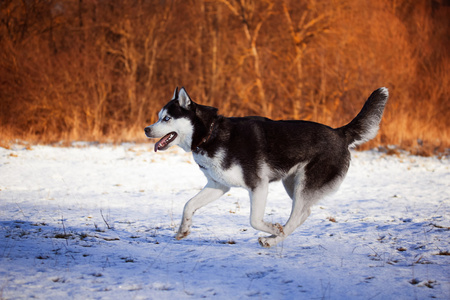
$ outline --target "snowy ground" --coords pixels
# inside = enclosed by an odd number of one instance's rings
[[[174,239],[184,203],[206,184],[203,175],[189,154],[173,149],[165,153],[152,153],[152,144],[140,145],[125,144],[120,146],[93,145],[65,148],[44,146],[0,148],[0,299],[195,299],[199,298],[236,299],[450,299],[450,162],[444,159],[403,156],[387,156],[377,151],[353,152],[353,161],[346,179],[338,192],[318,204],[306,222],[281,244],[270,249],[261,248],[256,241],[262,234],[249,226],[249,203],[247,191],[234,188],[222,198],[197,212],[191,235],[181,242]],[[266,220],[283,223],[289,215],[290,202],[281,184],[275,182],[270,189]]]

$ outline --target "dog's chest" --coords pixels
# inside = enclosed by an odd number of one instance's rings
[[[224,159],[223,151],[220,151],[212,158],[205,154],[197,153],[193,153],[193,158],[205,175],[215,181],[230,187],[242,187],[247,188],[245,183],[243,171],[241,167],[237,164],[233,164],[227,169],[223,168],[223,157]]]

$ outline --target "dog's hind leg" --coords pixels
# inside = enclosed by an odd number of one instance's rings
[[[311,212],[310,208],[315,201],[308,201],[306,197],[302,194],[304,176],[304,172],[301,168],[297,173],[292,175],[285,178],[282,182],[288,195],[293,201],[291,214],[287,222],[283,228],[283,235],[273,235],[269,237],[263,237],[259,238],[259,242],[262,246],[266,247],[270,247],[278,243],[283,240],[305,221]]]
[[[276,235],[284,235],[282,225],[278,223],[274,224],[263,221],[265,209],[268,191],[268,182],[263,182],[251,191],[250,192],[251,207],[250,218],[250,222],[252,227],[259,230]]]
[[[274,235],[267,237],[263,237],[259,238],[259,243],[264,247],[271,247],[282,241],[306,220],[311,213],[311,207],[324,197],[336,191],[339,187],[344,179],[347,172],[350,161],[350,154],[348,150],[340,156],[340,162],[336,157],[332,156],[324,159],[313,159],[307,164],[298,169],[295,173],[287,177],[282,181],[287,193],[293,199],[291,215],[283,228],[284,235]]]
[[[304,203],[300,199],[293,202],[293,206],[290,217],[287,222],[283,228],[284,235],[274,235],[267,237],[260,237],[258,241],[259,241],[260,245],[267,248],[273,246],[282,241],[289,235],[307,219],[311,212],[310,207],[312,206]]]
[[[293,198],[293,204],[291,214],[287,222],[283,228],[284,235],[274,235],[267,237],[263,237],[259,238],[259,243],[264,247],[271,247],[282,241],[304,222],[311,213],[311,207],[328,194],[332,193],[338,189],[345,176],[348,166],[344,165],[343,166],[340,172],[333,172],[334,176],[324,177],[328,179],[319,186],[315,186],[318,180],[312,180],[310,185],[304,185],[305,180],[308,175],[315,179],[314,174],[305,174],[303,169],[298,171],[295,177],[291,176],[282,181],[288,194]]]
[[[285,178],[282,182],[288,195],[293,201],[291,214],[287,222],[283,228],[283,235],[273,235],[269,237],[263,237],[259,238],[260,244],[265,247],[270,247],[278,243],[283,240],[289,235],[305,221],[311,212],[310,208],[314,203],[318,201],[310,200],[305,200],[310,197],[302,196],[301,190],[303,187],[302,182],[304,178],[303,170],[295,174]]]
[[[219,198],[231,188],[228,187],[208,178],[208,182],[204,188],[195,196],[187,202],[184,208],[181,225],[180,226],[176,238],[178,240],[185,238],[190,233],[190,229],[192,224],[192,218],[196,210],[210,203]]]

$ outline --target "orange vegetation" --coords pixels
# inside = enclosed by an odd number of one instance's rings
[[[199,103],[218,107],[221,113],[228,116],[261,115],[273,118],[314,120],[335,127],[346,124],[355,116],[372,90],[382,86],[389,87],[390,97],[378,137],[364,147],[393,144],[420,154],[430,154],[450,148],[449,72],[450,68],[450,8],[446,1],[406,0],[330,0],[202,0],[170,1],[166,0],[106,1],[91,0],[15,1],[8,0],[0,2],[0,126],[1,140],[22,139],[45,143],[62,140],[143,141],[143,127],[155,121],[158,110],[171,96],[175,86],[185,86],[193,99]]]

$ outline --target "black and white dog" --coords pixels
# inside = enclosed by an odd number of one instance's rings
[[[161,138],[155,145],[155,151],[164,150],[175,144],[188,152],[192,150],[194,159],[209,181],[204,188],[185,205],[182,220],[176,238],[183,239],[189,234],[193,216],[195,211],[220,197],[232,187],[242,187],[249,191],[251,206],[250,222],[253,228],[272,234],[258,239],[263,247],[271,247],[283,240],[305,221],[310,214],[311,207],[326,195],[336,191],[344,179],[350,164],[350,148],[368,141],[376,136],[388,96],[388,89],[380,88],[373,92],[358,115],[349,124],[335,129],[314,122],[285,120],[277,121],[262,117],[243,117],[229,118],[219,115],[216,108],[201,105],[192,101],[183,87],[179,92],[176,88],[172,100],[167,103],[158,114],[159,119],[156,123],[145,128],[145,133],[148,138]],[[287,222],[284,226],[267,222],[263,219],[265,209],[269,182],[282,180],[285,190],[293,202],[291,214]]]

